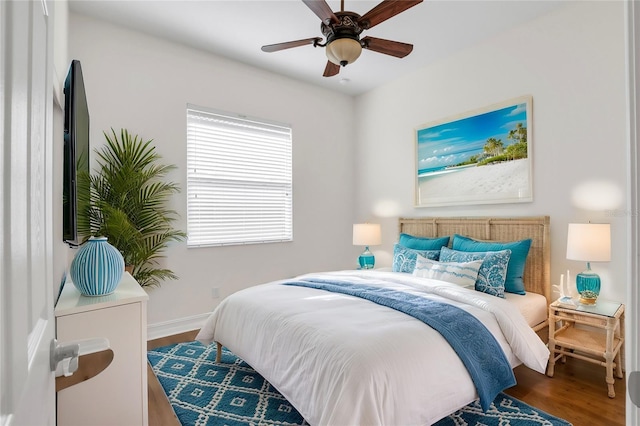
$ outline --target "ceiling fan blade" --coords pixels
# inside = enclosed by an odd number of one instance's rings
[[[300,40],[286,42],[268,45],[262,46],[261,50],[265,52],[274,52],[286,49],[291,48],[297,47],[309,44],[315,44],[323,40],[322,38],[317,37],[311,38]]]
[[[369,29],[394,16],[422,2],[424,0],[384,0],[360,18],[358,22],[367,29]]]
[[[333,63],[327,60],[327,64],[324,71],[323,76],[325,77],[329,77],[334,76],[338,74],[340,70],[340,66]]]
[[[338,23],[339,20],[325,0],[302,0],[305,5],[311,9],[321,20],[324,24],[328,25],[331,23]]]
[[[377,52],[400,58],[407,56],[413,49],[413,45],[405,43],[383,39],[372,37],[366,37],[362,39],[363,48]]]

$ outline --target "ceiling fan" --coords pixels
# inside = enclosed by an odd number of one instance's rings
[[[352,63],[360,56],[362,48],[400,58],[407,56],[413,50],[413,45],[405,43],[372,37],[359,38],[361,33],[402,12],[422,2],[424,0],[385,0],[363,15],[344,10],[344,0],[341,0],[341,11],[333,12],[325,0],[302,0],[321,20],[321,31],[327,41],[321,43],[323,38],[317,37],[262,46],[262,52],[274,52],[290,48],[311,44],[315,47],[325,47],[326,54],[328,59],[323,75],[325,77],[335,76],[339,73],[340,67]]]

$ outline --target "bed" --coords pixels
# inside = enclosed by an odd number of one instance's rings
[[[504,299],[444,281],[424,278],[405,273],[378,270],[317,273],[248,288],[226,298],[214,311],[195,338],[204,344],[218,343],[218,350],[224,345],[249,364],[283,394],[311,425],[370,425],[381,424],[428,425],[477,399],[486,407],[488,387],[504,386],[508,381],[505,366],[490,358],[501,358],[509,371],[522,363],[544,375],[549,351],[534,331],[547,326],[546,310],[550,295],[549,270],[549,217],[526,218],[399,218],[399,233],[429,238],[459,234],[479,240],[498,241],[532,240],[524,272],[526,295],[508,295]],[[444,312],[436,320],[422,320],[404,313],[405,299],[412,303],[427,304],[411,312]],[[427,325],[428,321],[449,325],[463,336],[462,344],[445,341],[447,333]],[[402,298],[402,303],[389,308],[374,298]],[[503,350],[480,347],[473,339],[492,342]],[[482,365],[468,364],[474,355]],[[473,350],[466,354],[461,346],[468,346]],[[366,294],[355,294],[362,286]],[[495,339],[488,338],[482,333],[490,333]],[[475,320],[485,327],[473,325]]]

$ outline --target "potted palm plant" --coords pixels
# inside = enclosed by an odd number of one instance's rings
[[[78,176],[78,185],[86,185],[87,191],[79,191],[79,194],[88,194],[88,198],[79,200],[78,212],[78,231],[86,239],[92,236],[103,236],[122,253],[127,269],[141,286],[158,286],[162,280],[178,278],[170,269],[159,268],[159,261],[169,242],[182,240],[187,234],[173,228],[172,224],[177,218],[177,213],[166,206],[172,194],[179,192],[178,184],[164,181],[166,175],[176,166],[160,164],[160,155],[156,152],[151,140],[144,141],[137,135],[131,135],[125,128],[120,131],[120,138],[112,128],[110,134],[104,132],[107,144],[101,149],[96,151],[98,167],[94,173]]]

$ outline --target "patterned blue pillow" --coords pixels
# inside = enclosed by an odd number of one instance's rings
[[[477,280],[475,286],[475,290],[483,292],[499,297],[504,298],[505,284],[507,269],[511,252],[510,250],[479,252],[465,252],[453,250],[443,247],[440,254],[440,262],[468,262],[481,259],[483,262],[479,270]]]
[[[418,237],[403,233],[400,233],[398,244],[411,249],[420,250],[439,250],[442,246],[448,246],[450,238],[449,236],[437,238]]]
[[[412,273],[415,268],[416,260],[418,254],[428,259],[434,260],[438,260],[440,252],[440,250],[416,250],[405,247],[399,244],[394,244],[394,252],[392,268],[392,272],[397,272]]]

